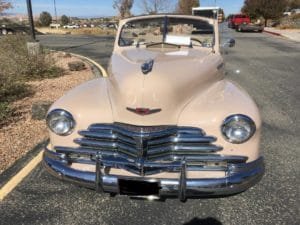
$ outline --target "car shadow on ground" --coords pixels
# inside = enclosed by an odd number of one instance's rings
[[[196,218],[192,219],[192,220],[186,223],[183,224],[186,225],[222,225],[222,223],[216,219],[214,218],[209,217],[209,218],[202,219]]]

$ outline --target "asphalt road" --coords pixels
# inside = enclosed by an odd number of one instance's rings
[[[255,100],[261,110],[263,121],[263,132],[261,148],[266,160],[266,173],[262,181],[253,188],[239,195],[226,198],[192,200],[182,203],[175,199],[164,202],[153,202],[129,199],[125,197],[111,198],[73,185],[62,183],[48,175],[39,165],[0,205],[0,224],[52,224],[144,224],[151,224],[222,225],[247,225],[282,224],[293,225],[300,224],[299,211],[300,204],[299,199],[299,148],[300,88],[300,45],[294,42],[265,34],[243,33],[232,33],[237,42],[236,47],[229,50],[225,56],[227,77],[235,81],[245,88]],[[73,36],[40,36],[41,42],[49,46],[59,49],[65,49],[91,57],[101,63],[106,64],[112,48],[112,38]]]
[[[70,52],[88,57],[96,61],[105,67],[107,67],[113,48],[115,38],[112,36],[105,36],[101,37],[97,36],[71,35],[38,35],[37,38],[43,46],[49,47],[52,49],[61,51]]]

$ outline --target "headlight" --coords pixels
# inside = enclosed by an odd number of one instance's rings
[[[221,128],[222,133],[226,140],[232,143],[236,144],[240,144],[245,142],[249,140],[254,134],[256,130],[256,128],[255,124],[252,119],[244,115],[233,115],[226,118]]]
[[[56,134],[62,136],[66,136],[72,133],[73,130],[75,126],[75,121],[70,113],[64,110],[60,109],[57,109],[52,111],[48,114],[46,119],[49,129]]]

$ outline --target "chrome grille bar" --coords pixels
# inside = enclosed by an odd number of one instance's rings
[[[211,136],[207,136],[202,129],[191,127],[164,126],[146,127],[116,123],[114,124],[92,124],[87,130],[79,131],[80,138],[73,140],[80,146],[76,148],[54,147],[57,153],[64,154],[69,163],[78,162],[86,163],[90,161],[92,164],[96,162],[96,158],[100,156],[103,166],[122,169],[142,175],[159,173],[160,172],[171,172],[180,171],[182,164],[185,160],[188,170],[205,171],[226,171],[227,165],[246,162],[248,157],[236,156],[225,156],[218,154],[223,148],[214,144],[216,138]]]

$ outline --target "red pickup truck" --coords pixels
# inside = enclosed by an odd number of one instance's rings
[[[233,15],[229,17],[228,23],[228,27],[231,28],[236,29],[239,25],[244,24],[248,24],[252,21],[250,21],[250,17],[246,15],[238,14],[237,15]]]

